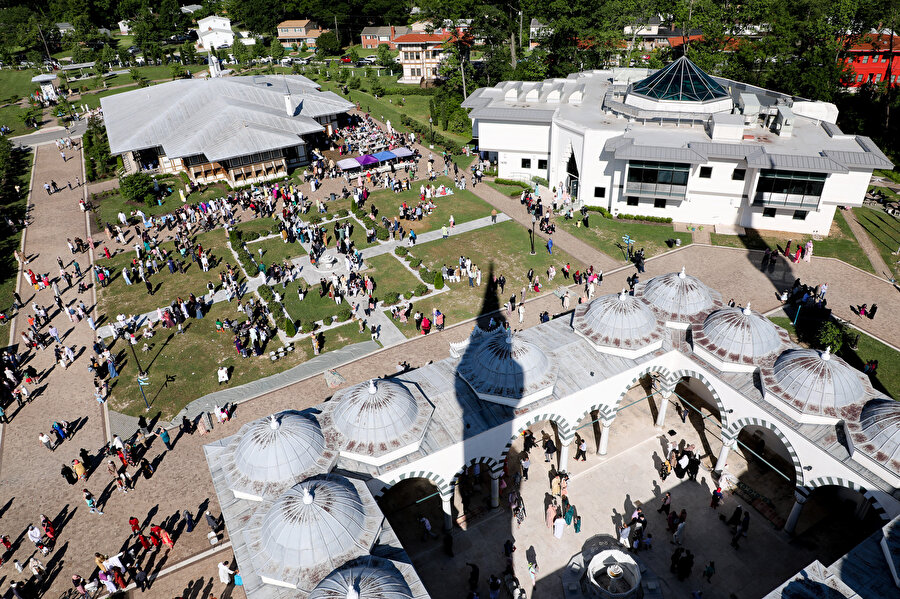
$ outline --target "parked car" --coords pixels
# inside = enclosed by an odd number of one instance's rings
[[[364,59],[361,59],[355,63],[355,66],[361,68],[370,66],[371,63]]]
[[[303,58],[294,58],[293,60],[293,64],[306,65],[310,64],[311,60],[308,56]]]
[[[350,55],[345,55],[341,57],[340,61],[343,63],[347,64],[352,63],[352,59]]]
[[[377,55],[372,54],[374,55],[369,55],[365,57],[365,60],[370,61],[368,62],[375,64],[373,63],[377,62]]]

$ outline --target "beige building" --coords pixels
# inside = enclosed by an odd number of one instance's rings
[[[288,49],[292,49],[294,43],[299,47],[305,43],[309,49],[314,50],[319,36],[329,30],[320,28],[314,21],[307,20],[287,20],[278,24],[277,29],[277,37],[282,46]]]
[[[439,75],[439,67],[444,55],[444,46],[452,37],[450,33],[411,33],[406,35],[395,37],[394,42],[400,51],[399,60],[404,72],[398,82],[405,84],[419,84],[437,79]]]

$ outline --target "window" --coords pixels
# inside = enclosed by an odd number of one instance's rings
[[[877,74],[875,80],[876,82],[880,82],[882,77],[882,74],[878,73],[880,74]]]
[[[594,197],[597,198],[605,198],[605,191],[606,191],[605,187],[595,187],[594,190]]]
[[[746,169],[739,168],[735,168],[732,175],[732,180],[741,181],[745,180]]]
[[[712,171],[712,167],[708,167],[704,166],[705,167],[700,167],[699,176],[701,178],[711,178]]]
[[[864,75],[861,74],[857,76],[857,82],[861,82],[860,83],[864,80]]]
[[[528,159],[525,158],[521,159],[521,168],[526,169],[530,169],[531,167],[531,159]]]
[[[686,164],[669,163],[646,161],[629,161],[626,188],[626,192],[630,194],[648,197],[664,196],[682,198],[686,195],[686,186],[690,171],[690,166]]]
[[[864,64],[868,62],[868,57],[869,56],[865,55],[861,57],[861,62]]]
[[[547,170],[548,166],[548,161],[545,159],[539,159],[538,162],[538,169],[541,170]]]
[[[808,212],[809,211],[801,210],[795,210],[793,213],[793,220],[805,220],[807,216]]]
[[[638,206],[639,204],[639,198],[634,196],[628,196],[626,202],[628,206]]]
[[[764,217],[770,218],[774,218],[776,215],[776,209],[774,208],[764,208],[762,215]]]
[[[756,196],[753,203],[769,206],[779,206],[799,208],[817,207],[823,190],[826,174],[795,171],[786,171],[770,169],[762,169],[756,189]]]
[[[665,208],[666,206],[666,200],[663,198],[655,198],[654,201],[654,208]]]

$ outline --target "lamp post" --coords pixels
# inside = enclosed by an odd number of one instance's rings
[[[532,227],[530,233],[531,250],[530,254],[533,256],[536,255],[535,246],[535,230],[536,216],[532,214]]]
[[[432,148],[434,143],[433,134],[433,118],[429,116],[430,134],[430,145]]]
[[[150,408],[149,403],[144,392],[144,386],[149,384],[146,371],[141,366],[138,359],[133,345],[126,339],[136,365],[138,369],[137,382],[146,406],[145,411],[149,412]]]

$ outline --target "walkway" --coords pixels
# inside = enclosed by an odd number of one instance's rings
[[[884,261],[880,253],[863,227],[858,221],[855,213],[851,210],[842,211],[845,219],[876,273],[881,273],[881,275],[889,280],[894,280],[892,271]]]

